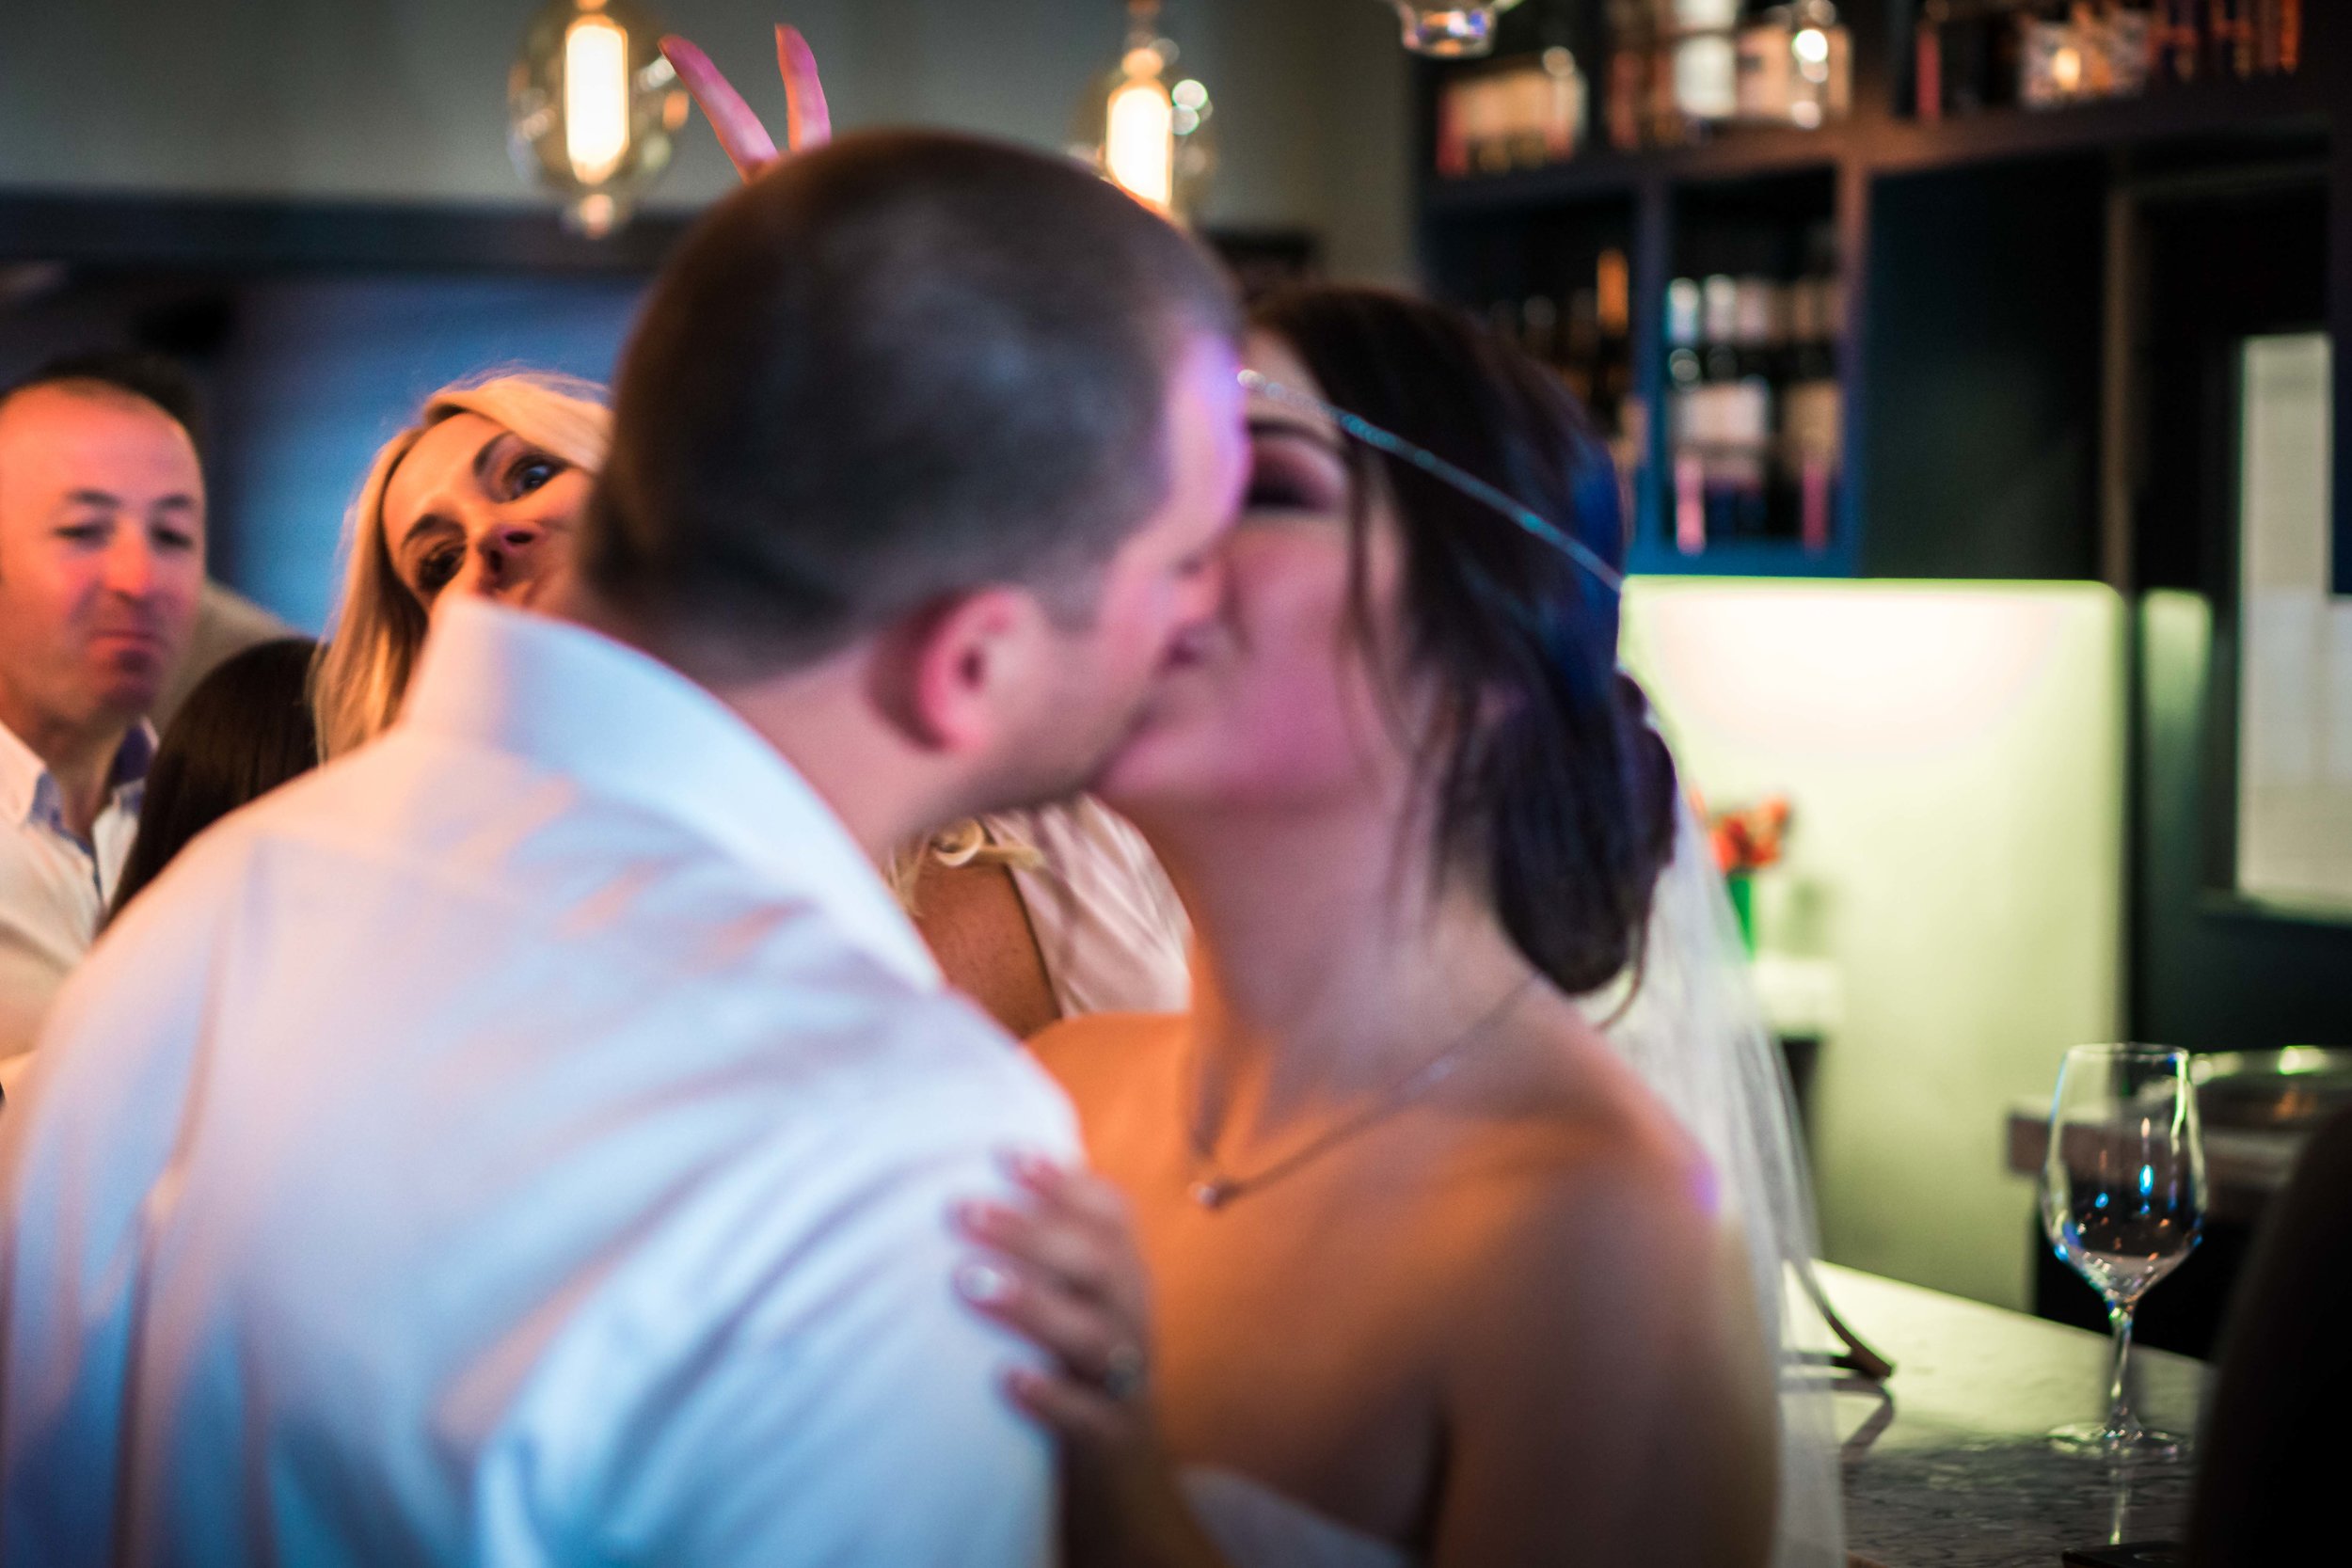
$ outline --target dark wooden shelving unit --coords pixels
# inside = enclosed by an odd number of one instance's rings
[[[1854,113],[1822,131],[1729,132],[1708,144],[1627,154],[1603,149],[1547,168],[1444,182],[1432,173],[1439,68],[1424,70],[1420,238],[1432,289],[1468,305],[1570,282],[1543,275],[1616,243],[1630,258],[1634,385],[1652,411],[1628,551],[1635,572],[1757,578],[2105,580],[2124,595],[2129,650],[2125,1027],[2130,1037],[2210,1049],[2352,1043],[2343,979],[2352,972],[2352,923],[2252,906],[2234,893],[2237,661],[2246,655],[2237,577],[2236,349],[2248,335],[2325,329],[2334,341],[2332,592],[2352,592],[2352,2],[2305,5],[2302,66],[2296,75],[2190,83],[2123,100],[2046,110],[2009,108],[1923,123],[1909,113],[1910,0],[1839,0],[1854,37]],[[1664,300],[1669,280],[1714,265],[1688,247],[1691,223],[1750,199],[1820,212],[1833,227],[1845,287],[1843,486],[1828,548],[1733,541],[1686,556],[1674,549],[1666,487]],[[2210,633],[2190,652],[2154,619],[2158,593],[2199,598]],[[1599,76],[1597,7],[1562,0],[1589,75]],[[1546,0],[1513,11],[1502,53],[1534,45]]]
[[[2334,254],[2352,262],[2352,143],[2338,124],[2352,97],[2352,7],[2307,6],[2304,59],[2296,75],[2182,84],[2137,98],[2048,110],[2010,108],[1925,122],[1909,114],[1909,0],[1853,0],[1840,8],[1854,35],[1853,114],[1818,131],[1738,129],[1695,145],[1629,153],[1598,147],[1548,168],[1446,180],[1434,174],[1435,104],[1447,67],[1423,68],[1419,217],[1423,268],[1436,293],[1468,303],[1555,283],[1534,275],[1541,258],[1597,247],[1577,233],[1620,235],[1632,262],[1635,385],[1652,411],[1648,458],[1639,468],[1629,562],[1639,572],[2005,578],[2102,578],[2135,586],[2134,551],[2108,454],[2109,334],[2120,329],[2113,303],[2126,277],[2115,243],[2118,205],[2151,182],[2208,182],[2217,192],[2287,179],[2325,185]],[[1662,319],[1666,283],[1680,271],[1681,224],[1695,207],[1803,180],[1824,190],[1848,305],[1839,361],[1846,388],[1843,482],[1829,547],[1747,541],[1684,556],[1673,547],[1666,514]],[[1541,27],[1566,20],[1588,55],[1600,37],[1597,5],[1563,0],[1548,18],[1541,1],[1511,14],[1499,54],[1536,47]],[[2352,485],[2337,487],[2337,589],[2352,592]],[[2328,325],[2352,342],[2352,263],[2328,278]],[[2352,355],[2337,359],[2339,441],[2352,433]]]

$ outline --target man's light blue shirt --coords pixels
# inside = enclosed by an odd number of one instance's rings
[[[0,1557],[27,1563],[480,1562],[1031,1564],[1051,1556],[1051,1449],[1000,1392],[1018,1348],[954,1299],[950,1201],[1004,1189],[997,1156],[1014,1146],[1074,1158],[1075,1130],[1059,1093],[982,1015],[950,993],[881,878],[822,801],[775,751],[707,692],[644,655],[573,626],[464,603],[443,610],[403,721],[383,740],[241,813],[194,845],[106,936],[59,1000],[22,1099],[0,1117]]]

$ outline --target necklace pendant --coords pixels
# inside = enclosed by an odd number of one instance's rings
[[[1194,1182],[1188,1190],[1188,1196],[1202,1209],[1213,1212],[1221,1208],[1234,1196],[1234,1185],[1223,1178],[1211,1178]]]

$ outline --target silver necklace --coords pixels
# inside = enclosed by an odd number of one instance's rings
[[[1443,1049],[1373,1100],[1365,1109],[1252,1174],[1231,1174],[1219,1164],[1197,1118],[1186,1128],[1194,1171],[1186,1195],[1202,1209],[1215,1212],[1292,1172],[1392,1115],[1448,1077],[1470,1050],[1515,1007],[1538,976],[1533,974],[1516,983],[1490,1007]],[[1200,1075],[1197,1063],[1193,1077],[1196,1104]]]

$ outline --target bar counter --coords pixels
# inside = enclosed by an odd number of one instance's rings
[[[1849,1548],[1858,1559],[1894,1568],[2057,1568],[2063,1552],[2114,1543],[2181,1539],[2186,1525],[2191,1464],[2189,1458],[2122,1465],[2057,1452],[2043,1438],[2052,1426],[2104,1416],[2108,1347],[2102,1336],[1851,1270],[1824,1265],[1821,1275],[1830,1297],[1858,1333],[1897,1365],[1883,1390],[1849,1380],[1836,1395],[1844,1458]],[[2135,1408],[2149,1424],[2182,1433],[2194,1431],[2206,1368],[2189,1358],[2137,1346],[2133,1352]]]

